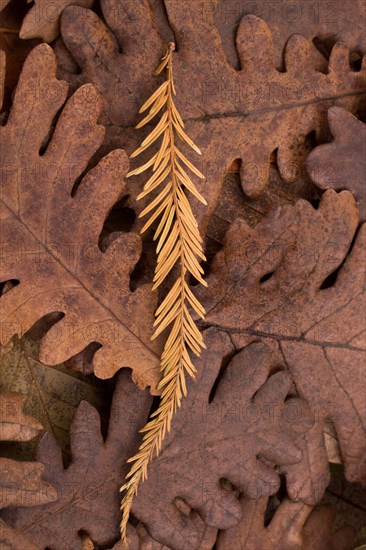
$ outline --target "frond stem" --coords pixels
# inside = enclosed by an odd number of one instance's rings
[[[162,84],[161,89],[166,90],[167,97],[166,101],[167,117],[164,122],[168,136],[163,139],[168,139],[170,163],[171,198],[174,210],[174,214],[171,227],[177,226],[177,241],[180,247],[179,255],[173,265],[179,260],[180,264],[180,273],[175,285],[179,286],[179,292],[174,293],[174,308],[162,329],[173,322],[173,327],[169,337],[165,344],[162,356],[161,369],[163,373],[159,386],[162,390],[161,399],[158,409],[153,413],[145,427],[141,430],[144,434],[138,453],[128,461],[134,463],[126,478],[126,482],[120,490],[125,492],[121,505],[122,514],[121,525],[121,539],[126,545],[126,530],[133,499],[137,495],[140,482],[145,480],[147,476],[147,467],[154,455],[158,456],[165,434],[169,432],[172,418],[176,411],[181,405],[181,396],[186,395],[185,370],[193,377],[194,368],[189,359],[187,343],[193,350],[192,345],[199,349],[205,345],[197,338],[197,334],[186,338],[187,324],[194,322],[188,314],[186,284],[187,272],[191,272],[192,268],[186,265],[187,258],[192,252],[191,245],[187,238],[187,228],[184,224],[182,218],[185,206],[182,206],[182,197],[185,192],[181,182],[176,172],[177,160],[175,141],[175,124],[173,114],[177,112],[173,99],[175,92],[173,77],[172,54],[175,45],[170,43],[166,56],[163,60],[162,66],[166,66],[168,75],[166,88]],[[163,305],[162,319],[169,309],[170,301],[167,306]],[[151,105],[151,98],[144,105]],[[189,337],[194,344],[189,344]],[[143,167],[151,165],[152,161]],[[131,175],[138,172],[134,170]],[[167,272],[162,278],[166,278]]]

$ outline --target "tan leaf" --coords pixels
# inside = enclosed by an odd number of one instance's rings
[[[1,296],[1,343],[5,346],[13,334],[23,335],[37,320],[54,311],[64,313],[62,320],[55,324],[41,341],[40,361],[50,364],[58,364],[78,353],[94,341],[102,345],[94,357],[94,372],[98,377],[109,378],[122,366],[133,368],[135,382],[141,387],[151,386],[154,392],[159,376],[157,348],[150,340],[156,298],[152,296],[149,285],[140,286],[134,293],[130,291],[130,275],[140,256],[141,244],[139,236],[131,233],[118,233],[98,247],[98,241],[106,217],[115,202],[123,196],[125,188],[123,178],[128,169],[128,159],[122,150],[112,151],[84,176],[75,193],[71,192],[76,180],[83,174],[90,159],[102,142],[105,129],[97,124],[102,102],[92,86],[87,85],[78,90],[63,108],[53,131],[49,134],[53,119],[65,101],[68,86],[55,78],[55,57],[48,45],[40,45],[32,51],[24,66],[7,123],[0,128],[2,173],[1,204],[1,281],[18,280],[19,284]]]

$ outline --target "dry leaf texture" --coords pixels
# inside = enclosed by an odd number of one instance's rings
[[[210,208],[197,207],[195,212],[204,228],[219,198],[223,177],[235,159],[241,159],[240,175],[244,192],[251,197],[259,196],[268,183],[271,154],[275,152],[281,177],[287,182],[296,182],[306,154],[306,138],[312,131],[322,136],[327,108],[335,103],[356,111],[366,90],[365,64],[359,72],[350,68],[348,47],[341,42],[334,45],[326,69],[319,71],[314,65],[314,44],[310,40],[294,33],[287,42],[284,53],[285,70],[281,72],[273,66],[273,49],[271,31],[264,21],[253,15],[244,16],[237,29],[236,43],[241,69],[236,71],[229,63],[223,51],[219,32],[205,9],[206,3],[193,0],[185,3],[167,0],[165,4],[170,25],[174,31],[178,48],[175,65],[176,85],[181,92],[177,105],[183,119],[187,121],[187,132],[202,150],[202,165],[197,166],[208,180],[198,184],[198,189],[206,198]],[[146,82],[146,75],[152,72],[164,47],[153,12],[147,1],[139,3],[131,18],[123,2],[101,1],[107,26],[91,11],[79,9],[80,17],[68,22],[65,9],[62,24],[63,41],[83,72],[77,81],[92,82],[106,99],[106,110],[109,120],[105,148],[122,147],[130,154],[136,147],[136,137],[130,126],[137,123],[139,107],[153,91],[154,81]],[[131,196],[136,196],[132,187]],[[143,43],[138,39],[144,35]]]
[[[18,506],[31,507],[55,501],[57,497],[57,490],[44,479],[44,465],[39,462],[22,462],[3,457],[0,457],[1,496],[0,505],[1,509]],[[24,414],[23,409],[24,398],[19,394],[12,392],[2,392],[0,396],[0,441],[22,442],[31,440],[43,429],[42,425],[29,415]],[[28,546],[25,536],[16,532],[0,518],[0,548],[10,548],[14,550],[21,550],[25,548],[32,550],[37,550],[32,541]]]
[[[212,17],[220,32],[223,46],[226,56],[233,66],[238,66],[238,57],[235,47],[235,31],[242,18],[247,15],[255,15],[265,20],[271,28],[274,46],[274,63],[277,68],[283,68],[283,45],[287,42],[289,35],[300,34],[309,39],[313,39],[319,50],[323,55],[313,55],[319,67],[324,68],[324,57],[336,41],[346,43],[352,50],[361,54],[366,53],[366,5],[364,0],[336,0],[328,3],[324,2],[314,3],[301,0],[278,0],[274,2],[264,2],[260,0],[251,0],[250,3],[244,2],[233,3],[232,0],[221,0],[217,2],[212,2],[204,8],[208,17]]]
[[[51,312],[62,312],[65,316],[43,337],[39,356],[44,363],[57,364],[80,352],[90,343],[97,342],[102,346],[94,356],[94,371],[97,376],[108,379],[122,366],[133,367],[135,380],[140,387],[151,385],[154,390],[157,383],[159,359],[150,340],[156,302],[150,292],[150,284],[131,292],[129,286],[131,273],[140,256],[141,244],[139,236],[126,233],[112,234],[106,242],[98,243],[105,218],[115,202],[123,196],[125,187],[123,180],[128,168],[128,161],[124,151],[116,150],[105,157],[83,177],[77,189],[73,191],[74,183],[83,173],[90,159],[103,141],[104,129],[96,123],[101,107],[101,99],[90,84],[78,90],[60,112],[66,98],[68,84],[55,80],[55,55],[46,44],[33,49],[24,66],[7,123],[0,129],[2,174],[1,183],[1,281],[15,280],[20,283],[1,296],[1,342],[4,346],[14,334],[23,335],[38,319]],[[55,114],[59,115],[52,136],[48,136]]]
[[[308,471],[294,474],[293,487],[289,489],[291,497],[301,498],[311,505],[319,501],[329,480],[328,462],[324,447],[321,423],[326,417],[334,424],[339,443],[346,476],[350,481],[365,481],[366,442],[365,435],[365,327],[364,304],[365,280],[365,225],[357,233],[358,215],[356,203],[351,193],[345,191],[339,194],[329,189],[323,196],[317,209],[301,199],[296,205],[276,209],[251,230],[242,219],[234,223],[228,232],[225,248],[215,257],[205,297],[201,297],[207,311],[207,322],[230,331],[234,342],[239,347],[252,340],[267,339],[276,347],[292,374],[298,394],[310,403],[318,420],[307,444]]]
[[[322,189],[333,188],[337,190],[348,189],[353,193],[357,200],[361,220],[366,221],[366,124],[345,110],[337,107],[332,107],[328,112],[329,125],[334,138],[332,142],[315,148],[308,157],[306,161],[307,169],[312,180]]]
[[[198,512],[207,524],[222,529],[228,528],[236,524],[242,517],[241,507],[236,498],[220,485],[221,478],[227,479],[251,498],[274,493],[278,490],[280,481],[273,465],[286,465],[299,462],[303,457],[299,445],[304,433],[313,425],[314,419],[306,403],[298,398],[285,399],[292,388],[291,378],[286,371],[272,372],[282,365],[273,360],[270,348],[264,343],[253,343],[234,356],[217,381],[223,359],[229,359],[234,349],[227,334],[210,329],[204,333],[207,349],[197,361],[197,382],[187,380],[188,394],[175,418],[174,430],[166,437],[159,460],[151,462],[148,479],[141,487],[132,507],[132,513],[146,525],[154,539],[176,550],[198,548],[199,534],[189,513],[190,508]],[[298,413],[295,423],[291,418],[294,407]],[[184,503],[185,511],[177,504],[177,499]]]
[[[93,4],[95,0],[54,0],[50,2],[47,0],[35,0],[34,4],[25,17],[20,32],[21,39],[41,38],[46,42],[51,42],[56,39],[60,31],[60,18],[63,11],[67,6],[80,6],[86,8],[90,8]],[[72,8],[69,11],[69,17],[75,17]]]
[[[219,534],[216,545],[218,550],[231,550],[238,548],[248,550],[268,549],[273,548],[280,550],[312,550],[316,549],[343,550],[349,550],[355,534],[353,528],[343,527],[334,533],[335,507],[331,505],[319,505],[315,507],[308,506],[301,502],[292,502],[286,499],[281,502],[269,524],[265,524],[265,512],[268,501],[267,497],[256,501],[241,498],[243,509],[243,518],[237,526]]]
[[[52,433],[60,445],[66,457],[69,453],[69,429],[73,414],[82,399],[86,400],[101,410],[108,396],[105,388],[101,388],[97,380],[84,377],[69,372],[63,364],[52,368],[41,363],[38,358],[38,344],[26,335],[20,340],[16,340],[11,350],[0,358],[0,391],[16,391],[24,397],[24,411],[40,421],[44,429]],[[41,434],[34,438],[26,446],[22,445],[18,452],[10,445],[5,447],[7,452],[12,458],[33,459]]]
[[[100,418],[96,410],[86,401],[81,402],[75,414],[70,431],[72,459],[71,464],[65,469],[63,465],[61,451],[52,435],[48,433],[44,436],[38,448],[37,457],[45,466],[44,479],[57,489],[58,499],[55,503],[39,506],[35,513],[30,513],[24,508],[18,508],[13,519],[13,526],[41,548],[50,547],[56,550],[81,550],[82,541],[78,534],[79,529],[85,530],[96,544],[103,545],[110,544],[118,537],[120,515],[118,490],[122,476],[127,470],[125,464],[126,460],[137,448],[139,439],[137,430],[147,417],[151,403],[151,398],[147,392],[141,392],[133,383],[129,374],[124,370],[119,375],[112,403],[107,437],[104,442],[100,429]]]

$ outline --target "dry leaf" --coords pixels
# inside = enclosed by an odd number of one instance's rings
[[[128,524],[127,531],[128,536],[129,550],[172,550],[171,548],[154,540],[150,535],[147,529],[140,522],[134,527],[130,524]],[[214,546],[217,536],[217,530],[204,524],[204,523],[197,514],[193,517],[198,533],[199,531],[200,542],[196,550],[211,550]],[[126,548],[121,540],[113,546],[112,550],[124,550]]]
[[[41,340],[40,361],[54,365],[66,360],[93,342],[103,345],[94,356],[94,373],[101,378],[109,378],[122,366],[134,369],[134,379],[141,388],[151,384],[153,392],[158,380],[159,359],[150,340],[156,302],[150,291],[150,285],[143,285],[134,292],[129,291],[130,275],[141,253],[140,237],[130,233],[115,233],[98,245],[105,218],[115,202],[124,195],[125,186],[123,178],[128,168],[128,159],[122,150],[113,151],[83,177],[75,193],[72,188],[103,140],[104,129],[96,123],[101,107],[101,100],[92,86],[88,85],[78,90],[67,103],[59,115],[55,129],[45,142],[53,119],[66,99],[67,85],[55,79],[55,58],[48,45],[40,45],[32,51],[24,66],[7,124],[0,128],[2,173],[1,206],[2,229],[1,234],[1,281],[16,280],[21,282],[0,298],[2,331],[1,342],[5,346],[13,334],[23,335],[38,319],[51,312],[61,312],[65,315]]]
[[[35,0],[31,8],[25,17],[20,32],[20,39],[42,38],[46,42],[51,42],[56,39],[60,31],[60,18],[63,11],[67,6],[71,6],[69,13],[69,17],[75,18],[72,6],[80,6],[86,8],[91,8],[95,0],[54,0],[50,3],[49,0]],[[26,0],[30,2],[33,0]]]
[[[265,523],[265,513],[268,502],[267,497],[255,502],[242,497],[241,501],[243,508],[243,518],[237,526],[219,534],[216,546],[217,550],[231,550],[235,549],[256,550],[260,549],[267,550],[274,548],[278,550],[349,550],[355,533],[351,527],[343,527],[333,534],[333,525],[335,518],[335,505],[319,505],[313,508],[301,502],[294,503],[286,499],[282,501],[269,524]]]
[[[2,392],[0,395],[0,411],[1,415],[0,422],[0,441],[28,441],[34,438],[39,432],[43,430],[43,426],[31,416],[24,414],[23,407],[24,397],[17,393],[13,392]]]
[[[120,481],[127,469],[125,464],[127,457],[137,450],[139,437],[137,430],[147,418],[152,399],[147,392],[142,392],[135,387],[129,374],[124,370],[119,375],[112,403],[107,437],[104,442],[100,429],[100,419],[96,410],[86,401],[81,402],[73,419],[70,430],[72,462],[65,470],[63,465],[61,451],[52,435],[48,433],[44,435],[37,452],[37,459],[45,465],[43,478],[57,488],[58,498],[57,502],[38,507],[37,511],[30,513],[26,508],[18,508],[14,514],[12,526],[42,548],[50,547],[54,550],[74,550],[82,548],[82,541],[77,533],[81,530],[86,531],[94,543],[105,545],[113,543],[118,537],[120,516],[119,505],[119,489]]]
[[[260,0],[250,0],[250,2],[238,2],[234,3],[230,0],[214,0],[203,6],[207,17],[212,17],[220,32],[224,50],[227,57],[234,67],[238,68],[238,57],[235,47],[235,31],[243,16],[248,15],[255,15],[265,20],[272,30],[274,46],[274,64],[279,69],[283,67],[283,45],[287,42],[289,35],[300,34],[314,41],[322,54],[326,57],[335,42],[343,42],[360,55],[366,53],[366,6],[364,0],[342,0],[342,2],[310,2],[302,0],[276,0],[276,2],[264,2]],[[324,68],[319,54],[315,59],[320,68]]]
[[[55,501],[57,497],[57,493],[54,487],[44,478],[44,466],[38,462],[21,462],[0,456],[1,491],[0,504],[1,509],[18,506],[31,507]],[[31,416],[27,415],[23,412],[23,406],[24,398],[19,394],[12,392],[2,392],[0,396],[0,441],[28,441],[32,439],[43,429],[42,425]],[[14,530],[0,518],[0,548],[12,550],[39,550],[32,542],[26,546],[24,535],[14,532]]]
[[[329,126],[334,137],[333,143],[318,146],[308,157],[306,163],[308,171],[313,181],[322,189],[333,188],[337,190],[350,189],[357,199],[361,221],[366,221],[366,125],[350,113],[341,108],[333,107],[328,111]]]
[[[244,219],[250,226],[254,226],[275,207],[295,204],[300,197],[312,202],[317,201],[321,193],[308,179],[305,173],[294,185],[289,186],[284,183],[272,162],[270,169],[270,178],[268,188],[256,199],[251,199],[243,193],[238,172],[236,167],[225,176],[216,207],[210,219],[206,234],[206,254],[209,260],[221,249],[225,241],[225,236],[231,224],[238,218]]]
[[[259,342],[251,344],[240,352],[227,364],[233,349],[229,336],[212,328],[204,333],[207,349],[197,361],[197,382],[187,380],[188,395],[175,417],[174,429],[166,438],[159,459],[151,463],[147,480],[141,487],[132,507],[132,514],[145,524],[154,539],[176,550],[192,550],[199,546],[199,535],[190,512],[192,507],[208,525],[218,528],[228,528],[236,524],[242,517],[241,507],[236,498],[221,486],[220,482],[224,477],[252,498],[275,493],[278,489],[280,481],[274,466],[300,462],[302,456],[299,445],[304,433],[313,425],[313,418],[306,403],[298,398],[285,399],[292,388],[292,380],[286,371],[273,372],[284,365],[277,363],[267,345]],[[298,413],[295,423],[291,418],[294,408]],[[220,367],[224,359],[223,370],[220,374]]]
[[[354,198],[349,192],[336,193],[329,189],[323,196],[317,210],[301,199],[294,207],[288,206],[275,210],[252,229],[240,219],[228,230],[225,248],[215,257],[208,281],[209,287],[202,299],[207,311],[206,322],[230,331],[234,342],[239,348],[253,340],[264,339],[276,347],[292,374],[299,396],[307,400],[313,409],[318,423],[305,435],[307,468],[287,467],[286,472],[291,481],[289,491],[292,498],[300,498],[310,504],[318,503],[329,481],[328,463],[323,440],[323,419],[329,418],[335,427],[347,478],[351,481],[362,481],[365,477],[366,444],[365,435],[365,383],[364,338],[365,334],[364,293],[365,266],[363,252],[365,227],[361,228],[351,249],[358,223],[358,213]]]
[[[226,245],[212,265],[211,323],[219,327],[209,330],[211,347],[199,365],[204,378],[189,387],[191,397],[169,436],[160,461],[156,461],[132,512],[146,523],[128,527],[131,550],[211,549],[215,544],[216,527],[207,528],[198,514],[217,527],[239,525],[220,535],[216,547],[275,548],[347,550],[351,545],[352,531],[344,529],[332,536],[333,509],[284,500],[269,525],[265,498],[256,501],[243,497],[243,510],[221,482],[226,476],[251,496],[273,493],[284,473],[289,497],[318,503],[329,480],[328,459],[344,461],[348,480],[366,480],[364,318],[364,227],[357,233],[358,215],[351,194],[326,192],[318,208],[312,188],[297,181],[304,160],[315,139],[323,143],[327,108],[335,104],[357,113],[365,98],[366,66],[361,64],[365,44],[363,0],[321,3],[279,0],[275,4],[259,2],[142,0],[136,4],[119,0],[99,0],[106,26],[92,11],[69,5],[63,16],[63,36],[70,54],[59,39],[55,49],[62,64],[59,69],[73,87],[87,81],[93,83],[106,101],[102,120],[108,127],[101,151],[102,129],[95,124],[102,105],[91,87],[82,87],[61,110],[67,92],[64,84],[55,80],[54,62],[48,48],[35,50],[25,66],[9,118],[3,113],[1,197],[1,254],[3,291],[0,310],[9,316],[1,325],[1,342],[6,345],[46,313],[60,311],[66,315],[44,338],[40,357],[54,363],[77,353],[76,366],[87,356],[89,365],[99,344],[93,367],[101,377],[111,376],[120,366],[134,367],[133,375],[140,386],[157,385],[159,349],[150,345],[151,325],[155,306],[141,282],[148,280],[153,255],[148,240],[144,247],[143,273],[135,292],[129,278],[142,250],[137,235],[109,235],[103,222],[116,200],[129,195],[128,206],[141,211],[136,199],[143,181],[121,182],[128,166],[121,152],[109,155],[78,184],[88,164],[95,167],[98,158],[117,147],[132,152],[139,137],[129,127],[137,122],[137,111],[156,84],[148,78],[172,34],[177,42],[176,83],[182,92],[178,106],[187,123],[187,132],[203,146],[204,159],[199,169],[207,174],[207,184],[196,184],[209,201],[209,211],[197,209],[197,217],[217,247],[232,219],[242,215],[248,223],[236,221],[228,232]],[[50,478],[55,478],[61,501],[28,510],[5,510],[0,526],[0,546],[14,550],[42,550],[47,547],[64,549],[81,550],[83,532],[95,530],[86,540],[111,546],[118,535],[118,481],[124,473],[125,443],[138,446],[134,425],[129,439],[120,420],[103,443],[96,411],[83,402],[73,422],[73,464],[65,470],[53,437],[45,436],[41,448]],[[310,174],[320,188],[353,189],[364,219],[364,126],[348,113],[334,106],[329,112],[335,142],[316,149],[309,159]],[[132,424],[144,425],[151,400],[128,381],[128,398],[117,387],[113,407],[125,403],[135,413]],[[42,37],[58,35],[59,2],[36,1],[29,14],[51,7],[56,15],[53,22],[41,17]],[[314,200],[314,208],[304,201],[271,214],[252,229],[273,202],[281,202],[300,196]],[[227,202],[228,180],[222,176],[231,169],[239,170],[242,184],[231,203]],[[265,413],[255,424],[240,420],[242,403],[246,413],[261,406]],[[271,158],[272,174],[277,171],[290,188],[269,180]],[[13,85],[7,84],[4,111],[8,110]],[[339,440],[339,452],[331,456],[329,443]],[[300,411],[300,420],[288,422],[293,410]],[[303,399],[310,403],[316,422],[310,427],[311,414]],[[8,83],[16,80],[17,70],[7,73]],[[310,169],[312,158],[318,160],[317,173]],[[99,473],[104,481],[99,493],[96,477]],[[97,196],[96,179],[102,189]]]
[[[365,89],[366,69],[352,71],[349,62],[349,51],[344,44],[338,43],[332,49],[327,70],[322,72],[314,68],[314,46],[312,41],[299,35],[293,35],[287,42],[284,55],[286,70],[280,73],[273,66],[273,49],[270,29],[264,21],[252,15],[243,18],[237,30],[236,43],[242,69],[236,72],[228,62],[221,46],[219,32],[204,9],[206,4],[193,0],[183,3],[167,0],[166,5],[168,18],[175,33],[178,47],[176,59],[176,85],[181,91],[178,107],[187,125],[187,133],[202,146],[202,164],[197,167],[207,176],[207,181],[198,185],[198,189],[206,198],[210,208],[197,207],[197,215],[205,227],[219,198],[223,177],[235,159],[242,159],[240,172],[243,189],[251,197],[258,196],[268,183],[271,154],[275,153],[281,177],[288,183],[296,182],[307,152],[307,136],[315,131],[321,137],[327,108],[335,103],[354,111],[359,107]],[[141,3],[131,19],[125,10],[114,10],[114,2],[102,0],[103,11],[108,27],[103,24],[93,12],[79,8],[79,17],[70,22],[66,20],[67,9],[62,19],[62,36],[68,49],[81,69],[84,82],[92,82],[106,99],[106,111],[109,122],[105,145],[106,151],[117,145],[131,153],[136,147],[134,132],[126,127],[137,123],[139,105],[148,98],[152,90],[153,80],[146,83],[146,74],[152,73],[163,47],[152,12],[147,1]],[[131,188],[131,196],[136,198],[135,189],[142,187],[142,179],[140,184]],[[136,44],[136,38],[142,34],[145,40]]]
[[[62,365],[51,367],[43,365],[38,359],[38,343],[25,335],[21,340],[15,340],[12,350],[0,358],[0,391],[16,391],[24,397],[24,410],[41,422],[44,429],[52,433],[61,447],[65,455],[69,455],[69,437],[68,433],[72,417],[79,403],[83,399],[94,405],[100,410],[107,397],[105,388],[98,387],[95,380],[77,375],[71,376],[67,369]],[[10,445],[6,454],[12,458],[30,459],[34,457],[36,447],[41,436],[40,435],[25,446],[23,444],[19,452]]]

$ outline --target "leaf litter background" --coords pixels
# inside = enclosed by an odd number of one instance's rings
[[[364,316],[366,141],[365,1],[200,2],[99,0],[50,2],[13,0],[1,2],[1,79],[4,90],[1,135],[1,376],[2,504],[0,537],[2,548],[37,549],[118,548],[118,488],[126,471],[125,461],[138,448],[138,431],[154,406],[161,344],[150,343],[152,320],[157,298],[150,291],[155,255],[149,236],[140,241],[138,213],[145,207],[135,200],[144,180],[124,181],[129,156],[144,134],[133,129],[138,120],[138,108],[158,84],[152,73],[169,40],[176,41],[175,70],[179,107],[190,134],[203,151],[201,169],[207,180],[197,184],[210,206],[193,206],[206,240],[208,288],[200,297],[209,313],[202,327],[209,348],[198,362],[198,381],[189,385],[189,394],[135,504],[129,530],[131,549],[289,548],[355,548],[363,543],[362,530],[366,522],[365,480],[366,476]]]

